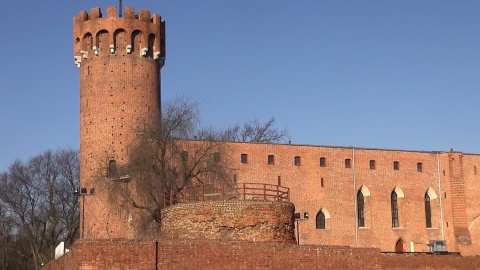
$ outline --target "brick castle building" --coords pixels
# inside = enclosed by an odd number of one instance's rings
[[[354,248],[374,248],[388,252],[418,252],[439,251],[460,252],[465,255],[480,255],[480,155],[452,151],[435,152],[305,145],[225,142],[230,152],[223,157],[235,171],[233,182],[239,185],[243,183],[262,183],[288,187],[295,210],[284,208],[278,212],[290,215],[285,222],[296,226],[292,232],[300,245],[347,246]],[[136,239],[141,229],[139,210],[119,203],[99,181],[106,181],[109,168],[119,169],[128,164],[128,155],[131,145],[142,135],[137,131],[143,122],[160,116],[160,72],[165,60],[165,23],[160,16],[143,9],[136,15],[133,8],[125,7],[124,14],[118,15],[116,7],[108,7],[104,15],[99,8],[94,8],[88,13],[84,11],[74,18],[74,50],[75,62],[80,71],[80,136],[81,180],[80,186],[81,206],[81,243],[110,239]],[[128,186],[128,180],[120,183]]]

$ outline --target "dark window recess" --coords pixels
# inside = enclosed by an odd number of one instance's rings
[[[248,163],[248,155],[246,154],[241,154],[241,163],[246,164]]]
[[[370,168],[370,169],[374,170],[375,168],[375,160],[370,160],[369,164]]]
[[[186,151],[182,151],[181,154],[181,158],[183,162],[189,161],[188,160],[188,152]]]
[[[322,157],[321,159],[320,157],[320,167],[326,167],[326,158]]]
[[[108,175],[109,177],[113,177],[117,176],[117,165],[116,160],[110,160],[108,164]]]
[[[213,154],[213,158],[214,162],[220,162],[220,153],[218,152],[216,152]]]
[[[321,187],[324,187],[324,178],[321,178],[320,181]]]
[[[301,157],[299,156],[295,156],[294,161],[294,165],[296,166],[300,166],[301,164]]]
[[[345,159],[345,168],[351,168],[351,159]]]
[[[425,195],[424,201],[425,199],[425,212],[426,224],[426,228],[432,228],[432,222],[431,209],[430,198],[427,192]]]
[[[399,223],[398,208],[397,195],[395,191],[394,190],[391,194],[391,203],[392,221],[392,227],[399,227]]]
[[[423,170],[423,164],[421,163],[417,163],[417,170],[418,172],[422,172]]]
[[[365,223],[364,208],[364,196],[360,189],[357,194],[357,212],[358,218],[357,216],[358,223],[358,227],[365,227]]]
[[[268,155],[267,161],[269,165],[274,165],[274,155]]]
[[[395,170],[399,170],[399,163],[400,162],[396,161],[394,162],[393,163],[393,169]]]
[[[316,229],[325,229],[326,227],[325,214],[321,211],[319,211],[316,216]]]

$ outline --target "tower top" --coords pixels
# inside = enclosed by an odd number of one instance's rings
[[[97,56],[103,54],[130,54],[137,50],[140,51],[140,56],[153,58],[159,61],[162,67],[165,59],[165,21],[157,14],[151,15],[150,11],[142,9],[136,14],[133,7],[125,7],[123,17],[120,17],[116,6],[109,6],[106,10],[106,18],[102,13],[99,7],[92,8],[89,13],[85,11],[80,12],[73,20],[74,28],[74,53],[76,66],[80,66],[82,58]],[[109,39],[108,49],[101,50],[101,47],[108,44],[100,44],[100,35],[109,35]],[[119,33],[124,40],[120,43],[126,43],[125,46],[117,44],[119,39]],[[140,36],[138,43],[134,45],[134,36]],[[94,53],[89,55],[90,50]]]

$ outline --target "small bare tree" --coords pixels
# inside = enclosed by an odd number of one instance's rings
[[[212,128],[202,128],[199,122],[199,112],[197,103],[184,98],[177,98],[163,105],[161,122],[145,124],[141,129],[135,131],[140,135],[131,146],[129,150],[129,164],[124,174],[128,174],[131,180],[126,184],[113,181],[106,182],[110,185],[108,189],[115,195],[120,195],[124,202],[135,208],[144,210],[149,214],[145,216],[146,220],[154,220],[160,223],[160,211],[165,205],[165,194],[172,190],[178,192],[193,184],[206,184],[217,185],[224,184],[234,189],[233,170],[227,163],[228,149],[228,141],[257,142],[277,142],[288,137],[287,130],[276,130],[274,117],[265,123],[254,120],[242,126],[236,125],[223,131],[218,131]]]
[[[243,124],[243,126],[237,124],[226,129],[222,134],[221,139],[225,141],[250,142],[275,143],[274,142],[284,141],[288,140],[288,130],[285,128],[281,130],[275,128],[275,119],[272,117],[267,121],[263,123],[256,119]]]

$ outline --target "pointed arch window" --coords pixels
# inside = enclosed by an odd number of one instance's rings
[[[365,223],[364,204],[364,196],[361,190],[360,189],[357,193],[357,221],[358,227],[365,227]]]
[[[320,210],[317,214],[316,217],[316,229],[326,229],[326,218],[324,213]]]
[[[392,227],[399,227],[399,222],[398,207],[398,203],[397,198],[398,200],[397,193],[394,191],[392,191],[391,196],[391,203],[392,221]]]
[[[424,202],[425,200],[425,210],[426,224],[426,228],[432,228],[432,223],[431,206],[430,201],[431,199],[428,193],[425,193]]]

